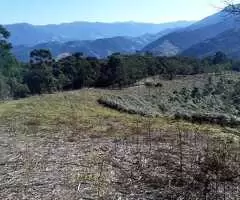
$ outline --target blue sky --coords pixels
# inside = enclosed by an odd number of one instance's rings
[[[157,23],[182,20],[199,20],[218,11],[223,5],[222,0],[0,0],[1,7],[0,18],[0,24],[6,24],[24,22],[35,24],[47,24],[67,22],[77,21],[106,22],[126,21],[149,22]]]

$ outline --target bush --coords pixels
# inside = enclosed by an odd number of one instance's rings
[[[146,81],[144,84],[146,87],[163,87],[163,84],[160,82],[155,83],[155,82]]]
[[[30,93],[28,86],[25,84],[17,84],[15,88],[14,89],[13,94],[15,98],[23,98],[27,97]]]
[[[5,78],[1,76],[1,73],[0,75],[0,99],[6,99],[10,97],[11,96],[10,87],[7,83],[5,79],[3,79]]]
[[[144,116],[152,116],[154,117],[159,115],[158,111],[157,113],[157,108],[154,108],[151,103],[139,97],[137,97],[133,95],[123,95],[119,96],[115,95],[109,95],[103,97],[98,100],[99,103],[107,107],[120,111],[126,112],[130,114],[138,114]]]
[[[226,125],[231,126],[240,126],[240,119],[234,116],[231,116],[223,114],[219,114],[201,113],[183,113],[177,112],[174,116],[174,118],[178,120],[181,119],[193,122],[194,123],[198,123],[202,124],[203,123],[218,124],[224,126]]]
[[[159,82],[155,84],[155,87],[163,87],[163,84]]]

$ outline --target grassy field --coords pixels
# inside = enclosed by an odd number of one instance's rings
[[[163,81],[163,88],[148,89],[144,86],[139,86],[122,90],[110,90],[84,89],[79,91],[42,95],[19,100],[0,102],[0,199],[177,199],[181,198],[188,199],[204,199],[207,195],[207,199],[237,199],[239,192],[239,129],[207,124],[193,124],[189,122],[175,120],[167,116],[150,117],[118,111],[101,105],[98,100],[109,95],[136,95],[132,101],[140,107],[146,102],[145,98],[157,90],[163,94],[171,92],[172,84],[182,88],[176,79],[173,83]],[[202,84],[201,79],[198,83],[193,80],[191,84]],[[189,80],[185,80],[184,85],[189,86]],[[149,104],[148,111],[154,108]],[[129,108],[134,109],[130,103]]]
[[[119,130],[122,136],[122,132],[126,132],[127,135],[130,130],[134,129],[137,122],[139,126],[145,126],[147,121],[151,121],[151,126],[155,128],[164,130],[174,128],[179,122],[170,118],[162,116],[162,117],[149,118],[135,114],[130,114],[122,112],[105,107],[98,103],[98,99],[107,95],[125,93],[129,89],[131,93],[133,88],[131,88],[124,91],[115,91],[91,89],[85,89],[78,91],[53,94],[31,97],[26,99],[4,102],[0,103],[0,117],[1,123],[14,127],[19,130],[24,130],[24,126],[32,126],[48,130],[58,130],[60,127],[77,129],[81,131],[87,130],[88,134],[94,134],[98,133],[101,134],[105,133],[107,128],[113,129],[112,133],[117,134]],[[214,132],[224,132],[225,128],[213,125],[203,124],[205,125],[200,126],[196,124],[194,125],[185,121],[181,121],[185,129],[196,127]],[[123,125],[125,129],[122,129]]]

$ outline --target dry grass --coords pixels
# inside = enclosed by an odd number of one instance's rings
[[[135,113],[148,116],[165,116],[187,120],[191,122],[196,122],[213,123],[230,126],[240,126],[240,120],[239,109],[231,100],[231,93],[234,89],[236,82],[240,80],[240,73],[226,73],[224,74],[219,74],[215,75],[211,74],[206,74],[191,76],[180,76],[173,80],[167,80],[157,77],[149,78],[138,83],[135,87],[126,88],[113,94],[104,96],[99,99],[99,102],[107,107],[129,113]],[[214,92],[218,91],[219,83],[224,84],[224,89],[220,88],[222,93],[218,94],[214,94]],[[204,91],[208,89],[209,84],[214,88],[212,93],[204,94]],[[194,87],[198,92],[198,96],[193,97]],[[156,87],[155,84],[161,84],[161,87]],[[212,83],[208,83],[210,79]]]
[[[129,95],[123,95],[119,96],[115,95],[108,95],[104,96],[99,99],[98,100],[99,103],[107,107],[117,110],[121,112],[125,112],[131,114],[136,114],[144,116],[151,116],[155,117],[160,115],[161,114],[156,111],[158,109],[153,107],[151,103],[146,101],[139,96]]]
[[[195,175],[202,172],[201,166],[205,166],[208,160],[213,160],[211,155],[222,156],[217,150],[220,145],[228,144],[226,148],[220,148],[228,152],[223,169],[239,174],[239,168],[235,168],[239,161],[239,130],[207,125],[195,125],[182,121],[175,121],[165,117],[150,118],[118,112],[104,107],[98,104],[97,99],[105,94],[119,93],[119,91],[109,91],[90,89],[86,89],[79,91],[32,97],[17,101],[11,101],[0,104],[0,199],[111,199],[175,199],[179,198],[192,199],[202,199],[202,181],[196,179]],[[215,176],[210,169],[209,173],[213,178],[209,185],[208,200],[218,195],[218,199],[237,199],[239,192],[236,185],[240,183],[238,178],[220,181],[220,176]],[[191,186],[195,188],[190,196],[186,196],[186,190]],[[206,173],[200,177],[207,177]],[[189,180],[192,180],[191,185],[188,184]]]

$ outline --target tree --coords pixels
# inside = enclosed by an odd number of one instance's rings
[[[27,97],[30,93],[28,86],[26,84],[22,84],[20,81],[15,78],[10,78],[12,79],[8,80],[8,84],[11,88],[11,96],[14,98],[23,98]]]
[[[126,82],[126,75],[123,63],[122,62],[121,57],[118,55],[113,55],[108,58],[108,62],[102,66],[98,83],[100,86],[104,86],[117,85],[121,88]]]
[[[53,72],[53,66],[52,68],[53,61],[51,53],[49,50],[45,50],[42,49],[38,50],[33,50],[30,54],[30,63],[28,72],[25,74],[24,81],[28,86],[32,94],[41,94],[45,92],[52,92],[56,90],[56,80],[54,79]]]
[[[240,15],[240,4],[238,4],[233,0],[225,0],[224,2],[226,6],[226,8],[224,10],[225,12],[236,16],[237,14],[237,16]]]
[[[165,66],[166,66],[165,71],[166,75],[165,73],[166,77],[170,80],[173,80],[176,75],[177,69],[177,65],[178,63],[174,60],[169,60]]]
[[[16,92],[18,87],[16,87],[21,85],[22,77],[21,75],[22,65],[19,63],[17,61],[10,51],[11,49],[11,45],[8,41],[10,34],[4,27],[0,25],[0,77],[1,81],[0,86],[0,99],[19,96]],[[27,87],[26,90],[27,92]]]
[[[11,48],[11,44],[7,42],[7,40],[10,36],[10,32],[8,32],[1,24],[0,26],[0,49],[3,50],[9,50]]]
[[[52,64],[53,60],[51,52],[48,50],[43,49],[39,49],[39,50],[36,49],[30,52],[30,63],[33,64],[44,64],[42,63],[48,64]]]
[[[1,72],[0,75],[0,99],[5,99],[10,97],[11,96],[10,87],[7,83],[7,81],[5,77],[1,75]]]
[[[10,51],[11,47],[11,44],[7,41],[10,36],[10,34],[1,24],[0,26],[0,73],[1,71],[4,76],[10,76],[17,64],[16,60],[12,55]]]
[[[219,64],[223,64],[228,62],[229,60],[225,54],[223,52],[219,51],[217,52],[216,52],[215,56],[213,58],[213,63],[214,65]]]

